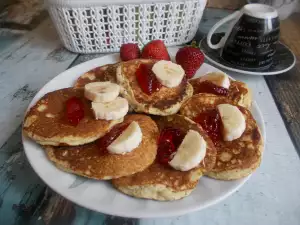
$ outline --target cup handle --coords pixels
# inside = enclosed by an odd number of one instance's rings
[[[210,30],[208,33],[207,38],[207,42],[208,46],[212,49],[218,49],[224,46],[225,43],[227,38],[227,35],[223,36],[221,40],[216,44],[212,44],[211,41],[212,36],[219,27],[225,23],[226,23],[236,18],[240,15],[240,11],[237,11],[230,15],[229,15],[226,17],[217,22]],[[230,32],[229,30],[228,32]]]

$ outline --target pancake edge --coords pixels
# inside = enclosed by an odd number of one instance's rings
[[[177,190],[171,187],[167,186],[163,184],[150,184],[126,186],[122,186],[116,185],[113,181],[112,183],[115,188],[121,192],[127,195],[138,198],[149,199],[161,201],[172,201],[181,199],[190,195],[193,190],[197,187],[197,184],[202,176],[203,175],[200,169],[196,170],[195,170],[191,176],[193,179],[197,180],[196,184],[193,188],[189,189],[187,189],[181,188],[181,190]]]
[[[99,134],[97,133],[93,136],[87,138],[83,138],[77,137],[72,135],[63,137],[55,136],[51,138],[46,138],[39,135],[35,135],[33,132],[29,132],[25,129],[23,124],[23,128],[24,134],[25,134],[30,138],[38,143],[38,144],[43,145],[59,146],[61,145],[76,146],[85,144],[90,143],[105,135],[106,131],[105,133],[101,133]],[[114,126],[119,123],[123,122],[124,117],[120,119],[116,120],[111,120],[111,122],[108,127],[107,132]],[[24,121],[25,125],[26,121]]]

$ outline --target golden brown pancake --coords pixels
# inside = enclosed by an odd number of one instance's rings
[[[58,90],[48,93],[37,102],[29,111],[25,117],[23,127],[24,133],[37,142],[43,145],[51,145],[55,146],[62,145],[79,145],[92,142],[102,136],[114,125],[122,121],[122,120],[117,121],[95,120],[91,107],[91,102],[84,97],[83,90],[70,88],[67,88]],[[75,96],[80,98],[84,106],[84,117],[77,126],[71,125],[68,121],[65,116],[66,105],[65,104],[67,100]]]
[[[213,170],[205,173],[207,176],[223,180],[229,180],[238,179],[246,176],[253,172],[260,164],[263,150],[263,138],[257,124],[250,111],[244,107],[238,106],[240,110],[244,115],[246,120],[246,129],[240,138],[232,141],[225,141],[221,140],[216,143],[217,154],[217,161]],[[232,104],[231,100],[225,97],[218,96],[211,94],[196,94],[185,103],[180,110],[180,114],[188,117],[193,120],[198,114],[214,109],[216,109],[217,105],[227,103]]]
[[[116,64],[109,64],[102,66],[96,68],[89,71],[85,73],[77,79],[74,85],[75,88],[82,88],[87,84],[93,82],[97,82],[110,81],[114,83],[116,82],[116,76],[115,78],[116,70],[118,63]]]
[[[117,69],[117,81],[123,88],[120,93],[128,100],[130,104],[136,112],[142,112],[151,114],[156,115],[168,115],[175,114],[179,110],[182,103],[192,96],[193,90],[192,86],[188,82],[183,82],[176,87],[170,88],[163,86],[159,91],[155,92],[151,95],[144,93],[137,81],[135,73],[137,69],[141,63],[150,64],[154,64],[157,60],[145,59],[140,59],[136,60],[133,60],[121,63]]]
[[[62,146],[60,147],[44,146],[49,159],[55,163],[57,167],[65,171],[79,175],[95,179],[101,179],[106,180],[130,175],[141,171],[147,168],[151,164],[152,164],[156,156],[157,149],[157,145],[156,141],[158,136],[158,129],[154,121],[149,116],[135,114],[125,116],[123,123],[116,125],[116,127],[121,126],[125,123],[129,123],[133,121],[138,122],[143,134],[142,141],[138,147],[132,151],[123,155],[117,154],[111,154],[100,150],[95,142],[89,144],[78,146]]]
[[[248,108],[250,108],[252,103],[252,92],[250,88],[244,83],[240,81],[237,81],[231,80],[229,89],[228,96],[225,97],[228,97],[234,104],[239,105]],[[197,79],[193,79],[189,80],[189,83],[193,86],[194,92],[193,94],[196,95],[194,94],[203,93],[199,89],[198,87],[201,82],[200,83],[200,78],[195,78]]]
[[[207,142],[207,153],[203,161],[199,165],[198,167],[185,172],[176,170],[167,165],[163,165],[156,160],[152,165],[143,171],[130,176],[112,180],[113,185],[119,190],[124,193],[135,197],[152,199],[164,201],[169,200],[176,200],[189,195],[196,186],[203,172],[208,172],[214,167],[216,159],[216,150],[213,143],[203,130],[196,123],[185,117],[178,115],[174,115],[170,116],[158,118],[156,121],[160,130],[161,130],[165,127],[170,127],[179,128],[186,132],[191,129],[198,131]]]

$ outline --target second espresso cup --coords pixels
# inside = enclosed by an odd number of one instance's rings
[[[221,20],[212,27],[207,36],[207,43],[210,48],[215,49],[221,48],[221,57],[228,62],[238,67],[253,69],[260,68],[267,68],[272,65],[272,60],[276,50],[276,44],[279,40],[280,28],[280,24],[277,11],[273,7],[262,4],[249,4],[244,6],[241,10],[237,11]],[[213,34],[218,27],[229,21],[232,21],[231,25],[223,38],[216,44],[212,44],[211,39]]]

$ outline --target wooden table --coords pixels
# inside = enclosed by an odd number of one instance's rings
[[[51,22],[46,16],[42,16],[36,25],[16,26],[12,23],[14,29],[0,29],[0,38],[0,140],[0,225],[25,224],[72,224],[76,225],[87,224],[126,225],[140,224],[144,225],[191,224],[211,224],[250,225],[271,224],[275,225],[286,224],[293,225],[300,224],[300,161],[297,154],[300,146],[300,115],[298,111],[300,104],[300,64],[299,58],[294,69],[282,75],[265,77],[257,76],[247,76],[240,74],[230,73],[234,78],[246,81],[254,91],[254,96],[264,116],[267,138],[263,161],[261,166],[244,186],[231,197],[216,205],[205,210],[174,218],[154,219],[129,219],[110,216],[88,210],[75,205],[52,191],[39,179],[28,163],[24,155],[21,140],[21,125],[24,111],[35,94],[40,88],[59,73],[77,64],[102,55],[103,54],[85,55],[80,55],[69,52],[63,48],[60,42]],[[282,23],[283,41],[299,53],[300,14],[294,16]],[[208,10],[205,14],[199,29],[197,39],[210,28],[216,21],[230,12],[222,10]],[[8,24],[1,23],[9,28]]]

